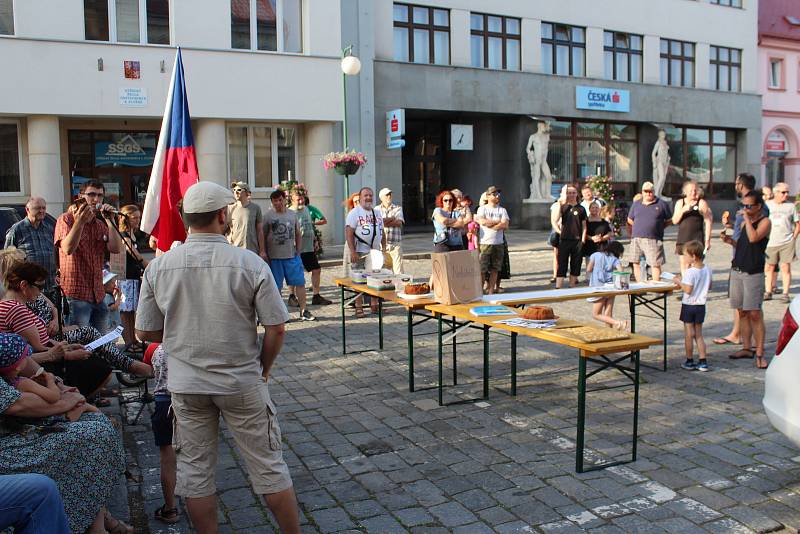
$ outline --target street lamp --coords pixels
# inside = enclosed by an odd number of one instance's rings
[[[343,128],[343,140],[344,150],[347,150],[348,145],[347,122],[347,95],[346,84],[347,76],[353,76],[358,75],[361,69],[361,63],[359,59],[352,54],[353,45],[350,45],[343,49],[342,52],[341,69],[343,73],[343,91],[344,105]]]
[[[358,75],[361,69],[361,63],[357,56],[352,55],[353,45],[350,45],[342,50],[341,69],[343,73],[343,112],[344,112],[342,124],[343,124],[343,150],[347,152],[348,144],[347,115],[347,92],[346,88],[347,82],[347,76],[353,76]],[[345,175],[344,179],[345,189],[345,202],[349,197],[349,176]]]

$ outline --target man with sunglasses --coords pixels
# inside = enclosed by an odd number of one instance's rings
[[[770,300],[776,287],[777,270],[779,264],[782,279],[783,289],[781,300],[786,303],[790,302],[789,290],[791,282],[791,263],[795,258],[795,248],[796,240],[800,232],[800,217],[793,202],[789,202],[789,188],[787,183],[779,182],[773,188],[774,199],[766,202],[770,209],[769,218],[772,226],[766,251],[767,256],[766,265],[766,291],[764,295],[764,300]]]
[[[647,264],[651,266],[653,281],[660,281],[661,268],[665,260],[663,237],[665,227],[672,223],[672,209],[666,202],[656,196],[654,183],[647,181],[642,184],[642,200],[634,202],[629,212],[627,221],[632,227],[632,234],[631,243],[627,250],[629,262],[633,264],[635,277],[638,282],[646,281],[647,273],[641,272],[640,262],[641,256],[645,256]]]
[[[760,192],[750,191],[743,198],[741,214],[743,225],[740,235],[735,239],[723,232],[721,236],[722,241],[734,247],[729,286],[730,306],[737,311],[743,349],[729,356],[733,359],[756,357],[756,366],[760,369],[764,369],[768,366],[764,356],[764,347],[765,329],[762,308],[765,284],[765,253],[771,229],[770,219],[763,212],[763,198]]]
[[[108,310],[104,301],[105,293],[102,274],[106,253],[119,253],[124,250],[119,234],[112,226],[116,224],[112,206],[103,203],[104,195],[104,186],[102,182],[92,180],[84,183],[80,198],[63,214],[57,219],[54,236],[54,243],[58,251],[60,283],[63,292],[68,300],[70,309],[69,322],[73,325],[85,326],[90,325],[104,333],[108,328]]]
[[[232,245],[250,250],[259,255],[262,259],[267,260],[263,227],[262,212],[260,206],[251,201],[251,192],[247,183],[239,181],[232,183],[232,188],[236,202],[228,207],[228,217],[229,227],[228,240]]]

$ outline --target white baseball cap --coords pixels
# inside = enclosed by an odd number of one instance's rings
[[[236,201],[231,190],[212,182],[206,181],[201,181],[188,188],[183,199],[183,213],[208,213],[216,211],[225,207]]]
[[[103,278],[102,282],[104,285],[114,279],[118,276],[116,273],[111,272],[108,270],[104,269],[102,273],[103,274]]]
[[[390,188],[384,187],[379,191],[379,195],[378,195],[381,199],[386,195],[390,193],[392,193],[392,191]]]

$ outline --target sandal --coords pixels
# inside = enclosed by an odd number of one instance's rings
[[[720,345],[729,344],[727,343],[734,344],[739,344],[739,342],[729,339],[726,335],[725,337],[715,338],[713,341],[714,344]]]
[[[365,313],[363,309],[361,308],[356,308],[355,311],[355,317],[359,319],[363,318],[365,317]]]
[[[107,510],[104,516],[104,524],[105,528],[109,534],[134,534],[135,532],[133,527],[122,521],[113,517]]]
[[[728,356],[731,359],[752,359],[755,355],[755,351],[751,349],[742,349],[733,353]]]
[[[180,522],[180,516],[179,512],[177,508],[167,509],[165,504],[159,508],[155,510],[154,515],[155,519],[168,524],[174,524]]]
[[[768,368],[768,363],[765,356],[763,355],[756,355],[756,367],[763,370]]]

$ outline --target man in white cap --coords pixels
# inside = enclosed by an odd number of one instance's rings
[[[386,246],[385,253],[391,260],[391,268],[395,274],[402,273],[402,229],[404,222],[402,207],[393,203],[392,190],[386,187],[379,190],[379,197],[381,204],[377,207],[383,218],[384,231],[386,238]]]
[[[142,340],[161,343],[169,357],[169,382],[175,419],[174,441],[177,460],[177,494],[185,497],[189,514],[197,532],[207,534],[218,532],[215,477],[220,413],[223,417],[245,462],[254,491],[263,497],[278,522],[281,532],[299,533],[297,503],[288,467],[283,458],[280,432],[275,408],[267,385],[271,368],[282,346],[288,314],[267,263],[251,252],[230,245],[223,235],[227,224],[227,206],[235,200],[230,190],[211,182],[204,181],[190,186],[183,200],[184,218],[189,227],[189,235],[184,244],[158,257],[149,264],[143,276],[136,325],[137,336]],[[259,346],[256,320],[265,327],[263,343]]]

